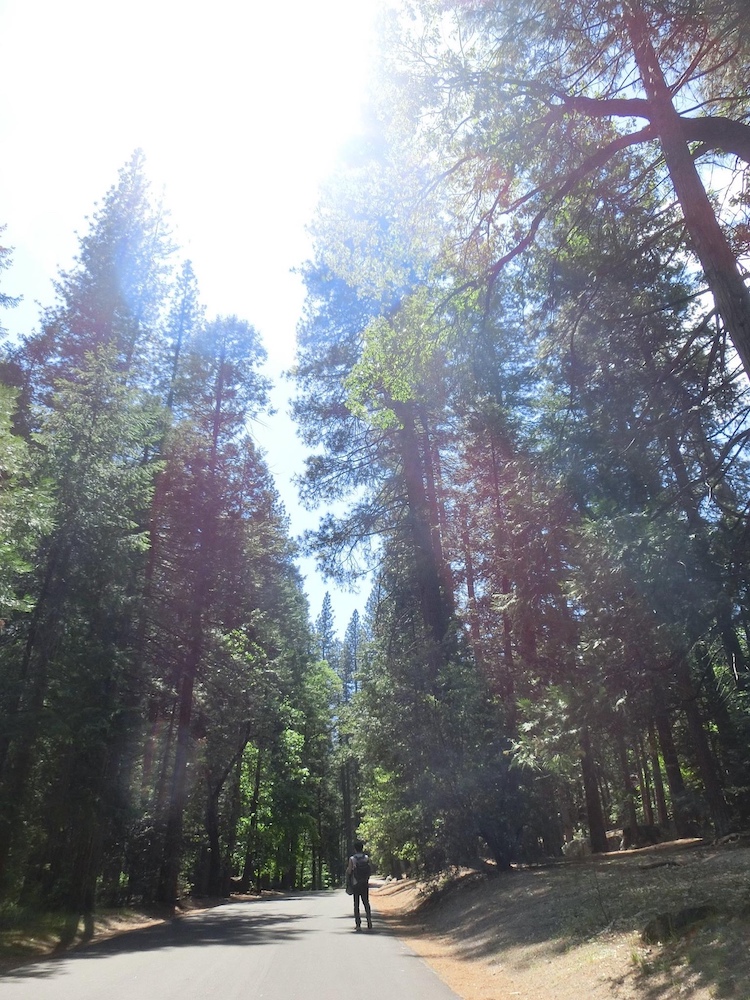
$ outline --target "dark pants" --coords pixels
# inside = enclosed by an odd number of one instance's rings
[[[359,928],[361,924],[360,901],[363,903],[368,927],[372,927],[371,910],[369,900],[369,884],[359,886],[354,886],[353,900],[354,908],[354,915],[356,927]]]

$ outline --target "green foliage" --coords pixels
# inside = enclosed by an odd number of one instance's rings
[[[348,813],[386,862],[400,851],[424,868],[461,861],[488,847],[501,864],[557,853],[584,814],[596,851],[605,849],[606,822],[631,822],[620,810],[638,800],[645,820],[659,784],[669,786],[658,808],[678,823],[686,783],[706,797],[698,825],[722,832],[730,823],[722,787],[745,787],[745,766],[735,757],[730,781],[721,770],[745,721],[722,709],[715,682],[734,663],[735,697],[748,685],[746,597],[747,389],[725,345],[730,335],[747,368],[742,317],[731,318],[717,273],[701,250],[702,276],[689,257],[718,220],[739,239],[721,273],[735,278],[744,198],[718,199],[699,225],[691,211],[702,184],[688,198],[680,173],[711,152],[739,190],[740,162],[728,163],[722,139],[747,163],[746,90],[733,5],[718,5],[728,33],[683,6],[639,7],[613,15],[611,5],[539,4],[519,16],[518,4],[415,4],[388,20],[381,75],[364,136],[345,155],[321,202],[299,345],[297,417],[311,449],[302,495],[331,509],[308,541],[328,573],[345,575],[359,552],[378,570],[364,651],[339,718],[344,788],[356,770],[358,802]],[[715,296],[721,323],[707,312],[704,277]],[[651,85],[661,71],[671,89],[668,96]],[[666,134],[667,112],[683,140]],[[645,72],[651,43],[658,68]],[[744,814],[736,796],[732,823]]]
[[[30,609],[30,599],[23,594],[23,583],[32,571],[34,553],[40,538],[51,526],[51,505],[48,484],[39,479],[26,441],[14,432],[13,422],[18,396],[18,389],[0,384],[0,536],[2,543],[0,558],[0,609],[4,615]]]
[[[12,266],[11,248],[0,246],[0,272]],[[0,307],[7,308],[17,305],[21,298],[9,295],[4,292],[0,292]],[[5,327],[0,323],[0,333],[5,333]],[[5,230],[6,226],[0,226],[0,236]]]
[[[152,201],[145,172],[145,157],[138,149],[119,173],[118,181],[107,193],[90,220],[89,230],[79,239],[79,251],[74,268],[61,274],[57,283],[58,304],[43,314],[44,332],[32,340],[34,354],[43,357],[47,370],[38,372],[43,380],[48,380],[53,373],[64,372],[68,365],[80,366],[83,356],[103,346],[112,346],[123,371],[141,383],[149,382],[154,371],[153,364],[161,345],[158,325],[164,306],[174,249],[164,208]]]
[[[0,889],[6,898],[87,914],[97,902],[173,900],[182,891],[229,892],[229,874],[241,874],[248,888],[263,872],[292,886],[313,875],[317,886],[332,860],[330,827],[336,804],[326,787],[335,676],[313,662],[307,608],[284,513],[265,464],[247,432],[247,421],[265,406],[269,386],[260,369],[266,356],[255,328],[235,316],[206,320],[188,262],[172,281],[173,251],[163,208],[151,201],[142,154],[136,153],[91,219],[75,264],[57,283],[57,302],[43,313],[41,331],[6,353],[0,389],[0,530],[5,541],[0,569],[0,602],[8,621],[0,653],[3,698],[0,707]]]

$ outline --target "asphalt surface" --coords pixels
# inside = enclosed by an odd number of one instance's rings
[[[385,929],[374,912],[374,930],[355,932],[351,900],[342,890],[237,902],[180,917],[165,924],[128,933],[81,948],[60,957],[18,967],[0,976],[1,1000],[419,1000],[455,1000],[459,999],[415,953]]]

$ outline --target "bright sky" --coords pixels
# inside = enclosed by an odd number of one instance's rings
[[[7,224],[2,243],[13,248],[13,267],[2,275],[4,293],[24,295],[24,305],[2,316],[10,333],[28,333],[36,324],[39,303],[52,302],[52,280],[77,250],[76,231],[85,233],[85,220],[135,148],[143,148],[155,193],[163,189],[183,254],[192,259],[208,313],[235,313],[253,323],[263,335],[274,375],[291,363],[303,291],[291,270],[310,252],[305,229],[314,212],[319,184],[331,170],[342,142],[357,132],[378,0],[287,0],[286,4],[245,0],[130,0],[126,3],[88,0],[0,0],[0,64],[4,76],[0,109],[0,224]],[[299,510],[288,478],[301,467],[301,452],[290,423],[281,416],[256,429],[297,533],[316,521]],[[325,589],[331,590],[338,628],[342,635],[354,607],[362,610],[366,594],[355,598],[317,580],[308,562],[302,564],[313,617],[317,616]],[[288,386],[277,390],[277,405],[284,409]]]

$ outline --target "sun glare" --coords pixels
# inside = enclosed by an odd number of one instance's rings
[[[208,313],[237,314],[254,324],[264,339],[273,376],[292,363],[296,325],[304,297],[299,279],[291,271],[310,253],[305,228],[314,214],[319,186],[334,165],[340,146],[359,129],[378,0],[321,0],[280,4],[216,0],[209,5],[171,0],[131,0],[127,5],[104,4],[99,0],[0,1],[0,57],[5,79],[12,82],[12,97],[0,105],[0,128],[5,150],[0,166],[5,243],[13,248],[13,266],[4,276],[3,291],[25,299],[4,321],[13,334],[29,333],[37,325],[39,308],[54,301],[53,281],[61,267],[68,267],[95,201],[115,182],[117,172],[137,147],[145,151],[147,171],[156,191],[162,190],[182,255],[191,258]],[[298,532],[313,522],[298,509],[290,480],[303,462],[283,397],[289,388],[281,382],[275,394],[279,413],[256,430]],[[307,571],[314,613],[322,600],[311,565]],[[341,606],[342,628],[358,599],[344,595]]]
[[[41,270],[47,283],[75,249],[74,232],[135,147],[145,150],[150,178],[163,190],[182,244],[193,259],[210,309],[248,313],[250,278],[255,272],[270,296],[277,276],[282,288],[288,272],[306,253],[304,227],[314,210],[318,186],[335,161],[339,146],[358,129],[376,6],[374,0],[353,4],[335,0],[278,5],[217,0],[210,5],[158,0],[133,0],[127,5],[103,5],[97,0],[75,0],[63,5],[52,2],[32,5],[13,0],[0,9],[0,49],[5,75],[15,83],[13,98],[0,113],[0,125],[8,154],[0,165],[0,189],[5,192],[7,239],[15,247],[14,270],[30,269],[31,300],[42,295]],[[255,294],[254,307],[267,311]]]

